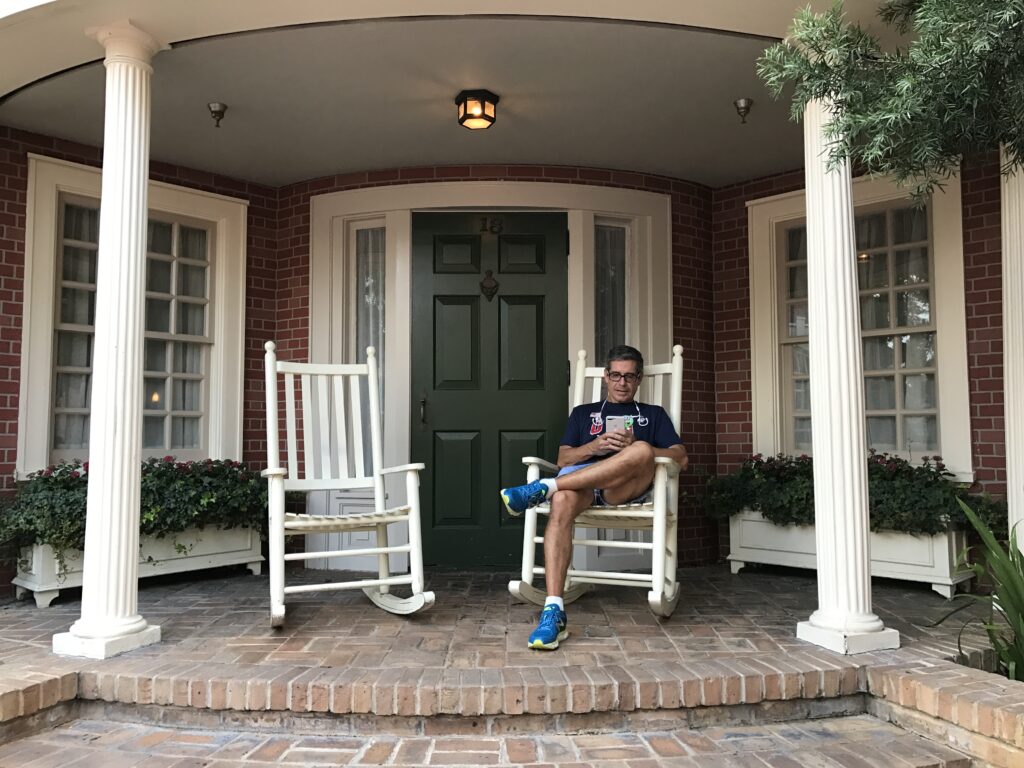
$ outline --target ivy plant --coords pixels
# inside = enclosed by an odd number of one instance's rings
[[[168,455],[161,459],[149,459],[141,464],[140,533],[160,538],[175,535],[187,529],[249,527],[261,530],[266,517],[267,485],[260,475],[240,462],[227,460],[179,461]],[[84,549],[89,462],[72,461],[54,465],[32,474],[0,512],[0,546],[22,547],[37,544],[49,544],[53,549],[61,571],[66,571],[65,554],[68,550]]]

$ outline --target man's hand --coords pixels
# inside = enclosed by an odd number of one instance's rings
[[[617,430],[605,433],[591,443],[594,447],[594,455],[605,455],[611,453],[619,452],[634,442],[636,438],[632,432],[627,430]]]

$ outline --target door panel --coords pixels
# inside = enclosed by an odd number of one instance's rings
[[[475,502],[479,489],[481,436],[479,432],[436,432],[434,434],[434,448],[430,461],[434,469],[434,492],[431,500],[434,512],[433,519],[437,525],[460,524],[475,520],[478,512]]]
[[[413,215],[412,385],[414,402],[412,440],[413,460],[427,463],[422,489],[425,560],[428,564],[509,566],[520,562],[522,521],[508,517],[497,493],[502,486],[525,482],[522,455],[555,456],[566,418],[567,250],[565,214],[425,213]]]
[[[436,389],[467,389],[478,390],[480,386],[480,359],[479,302],[477,297],[453,296],[436,296],[434,302],[434,385]]]
[[[531,296],[516,296],[512,297],[500,297],[499,329],[500,361],[500,389],[541,389],[544,385],[544,356],[545,348],[544,329],[544,309],[545,297]]]

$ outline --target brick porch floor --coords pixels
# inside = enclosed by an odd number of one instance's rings
[[[558,652],[543,653],[524,648],[538,611],[513,602],[506,589],[509,574],[430,572],[427,586],[438,594],[434,609],[415,617],[394,617],[375,608],[359,593],[317,593],[292,599],[284,629],[269,628],[266,578],[233,573],[142,582],[140,612],[163,629],[163,642],[103,662],[52,656],[49,639],[77,619],[81,607],[73,590],[47,610],[30,602],[0,606],[0,741],[33,732],[36,745],[76,730],[73,721],[113,723],[159,727],[212,728],[224,733],[261,729],[295,736],[287,750],[301,750],[301,737],[327,733],[361,739],[345,760],[363,763],[374,739],[394,746],[388,760],[400,754],[397,740],[407,739],[436,753],[438,738],[488,739],[487,754],[507,756],[507,740],[528,734],[659,734],[725,725],[751,727],[811,717],[874,714],[957,746],[967,744],[977,753],[1007,753],[990,763],[1011,766],[1024,755],[1024,686],[950,663],[964,619],[978,608],[972,606],[940,626],[931,626],[953,606],[923,585],[875,581],[873,605],[886,624],[901,631],[903,649],[846,658],[795,640],[795,626],[816,608],[816,583],[812,573],[754,568],[735,577],[724,566],[681,570],[682,598],[671,620],[654,619],[640,590],[606,586],[569,607],[571,637]],[[975,664],[983,663],[987,643],[977,625],[963,633],[962,642]],[[587,763],[578,747],[566,764]],[[734,758],[723,754],[720,765],[735,765]],[[330,577],[309,571],[306,580]],[[64,730],[38,732],[65,722]]]

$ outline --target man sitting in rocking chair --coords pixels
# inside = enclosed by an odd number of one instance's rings
[[[623,345],[612,348],[608,354],[604,376],[607,392],[607,400],[578,406],[571,412],[558,454],[559,476],[501,490],[501,496],[510,515],[518,515],[529,508],[550,500],[550,513],[544,535],[544,549],[547,596],[538,626],[529,637],[528,647],[552,651],[568,636],[566,615],[562,597],[572,552],[572,534],[575,519],[589,507],[644,502],[650,493],[655,472],[655,456],[669,457],[685,469],[688,463],[687,454],[669,416],[661,406],[638,403],[634,399],[643,375],[643,357],[635,348]]]

